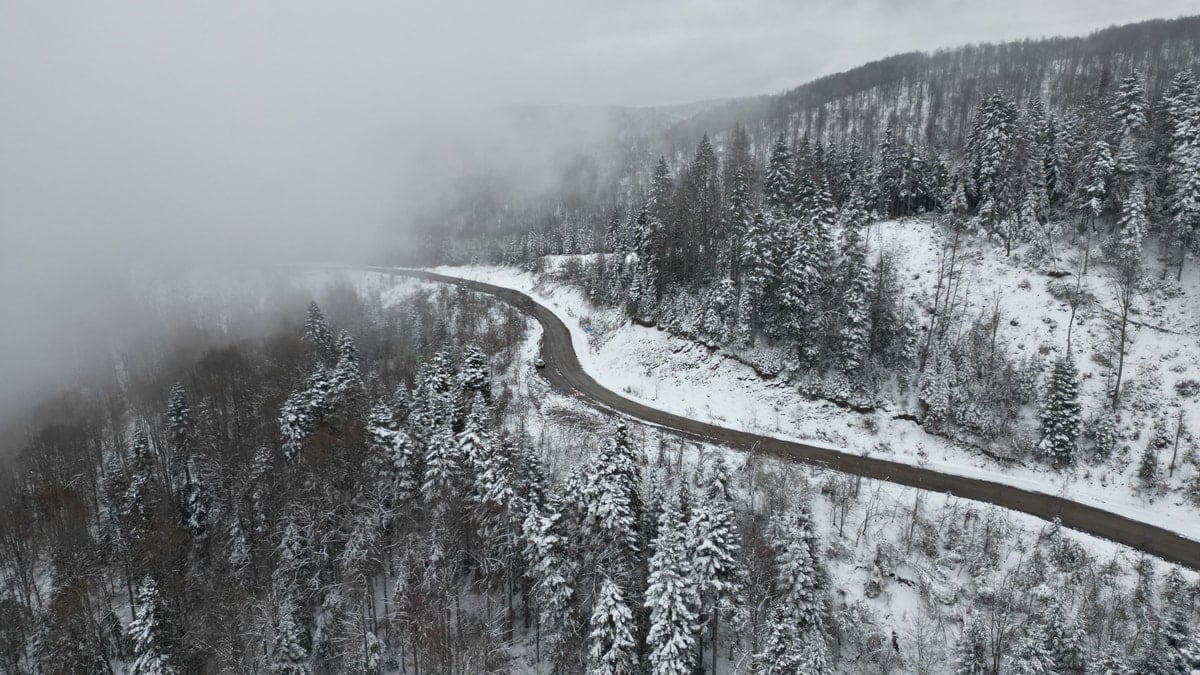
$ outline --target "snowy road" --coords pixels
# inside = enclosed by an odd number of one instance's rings
[[[659,410],[627,398],[598,384],[581,366],[568,328],[554,312],[520,291],[472,280],[420,270],[372,267],[362,269],[447,283],[491,295],[534,317],[543,327],[542,357],[547,365],[540,371],[551,384],[566,393],[572,393],[592,405],[667,429],[692,439],[826,467],[838,471],[975,500],[1026,513],[1049,520],[1057,517],[1068,527],[1129,546],[1200,571],[1200,543],[1174,532],[1087,504],[994,481],[957,475],[876,457],[868,457],[826,447],[727,428]]]

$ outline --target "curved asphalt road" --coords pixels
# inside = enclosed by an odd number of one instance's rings
[[[1065,526],[1126,545],[1181,565],[1200,570],[1200,543],[1164,529],[1136,521],[1111,512],[1056,496],[1032,491],[987,480],[963,477],[879,458],[867,457],[717,426],[659,410],[625,398],[599,384],[583,370],[575,352],[569,330],[553,312],[521,292],[489,284],[420,270],[372,267],[362,269],[448,283],[494,296],[534,317],[543,327],[542,356],[545,362],[544,377],[561,390],[574,393],[589,403],[665,428],[696,441],[720,444],[744,451],[755,451],[781,458],[824,466],[838,471],[932,491],[942,492],[1023,512],[1048,520],[1058,517]]]

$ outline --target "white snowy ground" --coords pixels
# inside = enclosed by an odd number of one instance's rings
[[[1107,464],[1056,471],[1035,462],[1006,466],[973,448],[927,433],[910,421],[891,419],[895,411],[883,410],[873,414],[876,431],[868,431],[864,416],[823,402],[807,400],[784,380],[763,380],[750,368],[727,355],[658,330],[634,325],[616,311],[592,307],[579,289],[511,267],[440,267],[436,271],[525,291],[558,314],[572,332],[582,365],[598,382],[629,397],[664,410],[744,430],[835,446],[857,454],[883,456],[952,474],[985,478],[1087,503],[1200,540],[1200,512],[1176,489],[1195,476],[1194,466],[1180,458],[1171,484],[1175,489],[1160,497],[1138,490],[1135,474],[1138,455],[1150,438],[1147,416],[1124,415],[1127,429],[1140,430],[1140,439],[1127,441],[1132,450],[1127,458],[1120,452]],[[999,289],[1004,316],[1018,319],[1015,326],[1002,319],[1001,337],[1028,350],[1065,343],[1066,310],[1044,290],[1051,278],[1013,265],[992,249],[975,246],[976,261],[967,268],[980,312]],[[1183,295],[1137,317],[1191,337],[1140,328],[1135,334],[1125,368],[1131,380],[1140,379],[1147,366],[1156,365],[1162,379],[1153,393],[1166,402],[1175,400],[1173,382],[1188,378],[1200,379],[1200,348],[1195,337],[1200,298],[1200,274],[1192,263],[1186,271]],[[935,282],[939,234],[933,226],[916,220],[875,224],[871,236],[874,244],[898,249],[909,291],[919,294]],[[1085,415],[1090,415],[1102,406],[1103,370],[1088,357],[1103,338],[1102,319],[1097,311],[1074,330],[1075,349],[1085,386]],[[1098,266],[1085,281],[1107,307],[1114,307]],[[1185,426],[1200,430],[1200,404],[1184,401]],[[1169,454],[1159,458],[1164,473]],[[1031,283],[1028,290],[1018,287],[1025,278]],[[1059,330],[1051,330],[1050,321],[1059,323]]]

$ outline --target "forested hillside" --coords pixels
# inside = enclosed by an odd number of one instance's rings
[[[856,478],[690,444],[595,413],[528,373],[536,342],[517,313],[465,292],[403,285],[366,274],[353,292],[324,293],[329,319],[315,302],[279,331],[179,360],[139,364],[130,379],[80,394],[46,411],[11,466],[0,530],[0,671],[152,674],[214,672],[331,673],[622,673],[1044,672],[1184,672],[1199,662],[1190,576],[1114,546],[1075,537],[1054,523],[1031,525],[1005,511]]]
[[[853,406],[910,401],[926,429],[1017,445],[1017,455],[1041,453],[1057,465],[1071,465],[1081,444],[1108,456],[1126,383],[1125,358],[1139,312],[1183,293],[1178,283],[1200,243],[1200,105],[1194,73],[1198,20],[1183,19],[1113,29],[1085,38],[968,48],[916,58],[904,77],[877,65],[785,94],[789,114],[711,131],[687,154],[671,154],[630,168],[602,200],[579,210],[554,210],[555,226],[509,237],[460,238],[443,249],[455,261],[479,260],[531,266],[544,254],[593,253],[577,274],[595,302],[624,308],[632,318],[741,353],[767,376],[786,372],[807,392]],[[1045,340],[1052,353],[1021,353],[998,339],[1001,298],[971,297],[961,280],[976,264],[979,244],[1020,268],[1050,275],[1052,298],[1072,308],[1069,322]],[[934,221],[940,233],[934,283],[918,286],[897,272],[909,262],[872,242],[873,222],[910,216]],[[1103,398],[1113,414],[1092,410],[1093,424],[1081,426],[1072,326],[1090,311],[1102,312],[1113,346],[1092,356],[1105,372]],[[820,127],[804,106],[821,105],[828,90],[855,115],[831,117]],[[1023,441],[1022,421],[1037,405],[1041,440]],[[921,114],[879,112],[900,102]],[[1174,427],[1176,452],[1183,425],[1182,413]]]
[[[776,140],[781,136],[801,160],[811,152],[831,184],[838,205],[847,198],[842,181],[883,173],[896,182],[881,194],[863,188],[864,198],[896,199],[877,213],[896,215],[946,209],[953,194],[952,184],[972,172],[967,151],[981,104],[997,94],[1022,117],[1023,139],[1035,134],[1041,146],[1059,146],[1052,160],[1066,163],[1068,172],[1079,173],[1096,139],[1104,137],[1114,158],[1119,150],[1109,108],[1124,79],[1135,72],[1154,121],[1142,134],[1144,142],[1155,137],[1159,153],[1172,141],[1164,136],[1169,125],[1161,106],[1176,74],[1193,67],[1200,56],[1200,16],[1113,27],[1082,38],[1053,38],[899,55],[820,79],[781,94],[710,104],[666,131],[621,134],[608,151],[576,156],[561,172],[555,189],[534,197],[490,193],[494,181],[464,181],[447,209],[427,216],[435,242],[428,252],[446,262],[496,258],[495,239],[517,229],[537,231],[549,252],[574,253],[599,240],[612,211],[634,216],[652,188],[656,161],[663,157],[674,175],[684,172],[704,135],[723,153],[720,174],[722,203],[728,202],[736,169],[743,167],[756,204],[761,198],[761,180]],[[1047,191],[1065,200],[1079,176],[1059,186],[1047,168]],[[966,185],[966,197],[975,208],[972,185]]]

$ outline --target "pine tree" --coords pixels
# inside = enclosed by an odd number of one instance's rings
[[[1051,597],[1046,600],[1050,605],[1043,622],[1045,628],[1046,644],[1057,672],[1070,673],[1083,672],[1085,664],[1086,646],[1087,637],[1082,624],[1078,618],[1068,614],[1062,599],[1058,597]]]
[[[147,438],[143,427],[139,424],[134,433],[129,450],[129,475],[124,494],[120,499],[120,521],[126,537],[132,544],[141,541],[157,528],[156,517],[159,506],[164,502],[159,477]]]
[[[1157,455],[1157,449],[1152,441],[1145,448],[1140,458],[1137,471],[1137,475],[1144,487],[1151,488],[1158,484],[1159,472],[1159,465]]]
[[[332,363],[336,353],[333,335],[318,304],[314,300],[309,304],[304,336],[305,341],[315,349],[318,356],[328,364]]]
[[[765,204],[777,214],[782,215],[790,212],[796,201],[794,195],[794,187],[796,179],[791,151],[788,147],[783,134],[780,134],[774,144],[768,164],[764,187],[765,193]]]
[[[741,547],[728,486],[729,481],[728,470],[723,460],[718,458],[705,477],[702,498],[696,504],[691,521],[692,549],[690,555],[694,582],[700,597],[699,616],[708,622],[713,668],[715,668],[720,612],[734,609],[740,601],[742,574],[739,557]]]
[[[380,402],[373,409],[367,423],[368,453],[365,468],[371,473],[375,484],[384,496],[384,503],[389,506],[404,503],[416,497],[421,485],[419,468],[417,464],[414,442],[406,431],[402,430],[391,408]]]
[[[1137,133],[1143,129],[1147,123],[1146,113],[1148,105],[1141,75],[1138,71],[1134,70],[1123,79],[1116,93],[1115,101],[1113,109],[1114,116],[1121,127],[1122,133],[1126,135]]]
[[[491,406],[492,400],[492,381],[488,359],[478,344],[473,343],[467,346],[463,358],[460,375],[465,400],[473,400],[476,394],[482,395],[484,402]]]
[[[1146,213],[1146,194],[1142,183],[1138,181],[1134,185],[1123,205],[1122,213],[1119,223],[1119,231],[1110,247],[1113,261],[1123,273],[1137,275],[1140,270],[1142,253],[1142,246],[1148,224]]]
[[[855,191],[841,212],[841,253],[842,257],[839,302],[842,318],[842,322],[838,337],[838,350],[843,370],[847,372],[857,371],[867,359],[870,346],[870,321],[868,304],[869,284],[869,272],[867,264],[867,248],[860,229],[865,225],[867,217],[859,194]]]
[[[341,331],[337,344],[338,359],[335,367],[329,378],[328,408],[340,412],[339,422],[354,418],[365,396],[365,387],[362,377],[358,356],[357,347],[353,338],[347,331]]]
[[[186,471],[186,481],[181,491],[181,508],[180,513],[184,526],[192,535],[197,542],[207,540],[209,524],[214,520],[215,496],[209,485],[209,479],[195,462],[189,462],[190,466]]]
[[[650,613],[650,625],[647,637],[650,671],[654,675],[690,675],[695,661],[696,648],[698,593],[691,574],[692,567],[687,555],[687,546],[679,503],[669,503],[663,512],[659,522],[658,535],[653,544],[654,552],[650,560],[650,572],[645,604]]]
[[[274,638],[271,645],[269,666],[272,673],[283,675],[304,675],[311,672],[307,650],[305,646],[307,640],[297,615],[297,603],[290,597],[286,597],[277,609],[274,624]]]
[[[990,671],[990,665],[987,655],[987,648],[988,638],[983,618],[976,612],[972,612],[966,621],[955,651],[955,675],[987,675]]]
[[[990,231],[1007,218],[1012,207],[1015,152],[1017,135],[1017,110],[1014,102],[1002,92],[996,92],[982,101],[978,107],[967,145],[968,160],[972,169],[974,193],[979,204],[980,217],[985,221]]]
[[[544,509],[532,506],[523,524],[524,553],[532,586],[533,599],[537,607],[538,627],[554,660],[562,664],[568,657],[567,649],[576,633],[578,624],[573,608],[574,599],[575,565],[568,549],[568,538],[564,536],[561,511],[555,503]]]
[[[1103,140],[1098,140],[1094,144],[1086,161],[1086,169],[1080,189],[1080,208],[1093,225],[1096,219],[1104,213],[1109,192],[1109,184],[1115,169],[1115,164],[1109,144]]]
[[[1058,465],[1073,463],[1077,446],[1081,422],[1081,413],[1077,372],[1072,357],[1068,354],[1055,362],[1047,382],[1043,396],[1040,416],[1041,438],[1038,450]]]
[[[1100,653],[1088,664],[1087,675],[1125,675],[1130,671],[1124,656],[1124,649],[1114,641],[1110,641]]]
[[[1027,626],[1025,634],[1014,644],[1008,671],[1016,675],[1052,675],[1057,673],[1053,656],[1047,644],[1047,637],[1044,626],[1036,622]]]
[[[733,176],[728,200],[726,229],[729,240],[729,275],[736,287],[740,292],[742,277],[742,251],[748,232],[753,220],[752,203],[745,168],[738,168]]]
[[[820,559],[819,542],[807,504],[801,501],[785,513],[772,518],[768,533],[774,557],[776,579],[775,584],[777,602],[783,613],[801,631],[823,627],[823,618],[828,588],[828,576]]]
[[[1193,592],[1177,567],[1172,566],[1163,583],[1163,610],[1160,620],[1166,660],[1171,664],[1172,672],[1187,673],[1196,666],[1195,655],[1189,652],[1196,643],[1191,626],[1193,599]]]
[[[133,619],[129,627],[129,635],[133,642],[134,661],[130,671],[132,675],[166,675],[181,672],[176,664],[174,628],[167,612],[166,605],[160,597],[156,580],[148,574],[139,586]]]
[[[283,440],[281,445],[284,458],[290,461],[294,461],[302,449],[304,443],[311,431],[311,419],[309,415],[308,406],[303,392],[297,391],[292,393],[284,403],[280,412],[279,422],[280,432]]]
[[[795,339],[800,357],[810,359],[815,358],[819,335],[814,334],[810,328],[820,320],[819,300],[822,280],[817,251],[814,246],[814,242],[806,228],[797,235],[791,253],[782,269],[779,286],[779,329],[782,334]]]
[[[195,449],[196,438],[195,423],[186,392],[180,383],[176,383],[173,387],[168,403],[167,414],[170,461],[169,475],[173,485],[177,486],[187,481],[187,470]]]
[[[1200,94],[1190,69],[1184,68],[1173,78],[1164,97],[1168,142],[1166,177],[1166,203],[1170,224],[1170,235],[1179,251],[1177,279],[1181,277],[1184,260],[1189,249],[1194,245],[1200,225]]]
[[[468,461],[460,452],[461,447],[448,427],[441,427],[434,434],[428,443],[424,476],[421,491],[426,504],[439,516],[444,516],[449,514],[460,497],[466,484]]]
[[[640,480],[637,465],[637,454],[629,438],[627,427],[623,420],[618,422],[614,435],[603,447],[588,473],[582,497],[585,502],[584,534],[601,562],[632,566],[641,548],[638,526],[641,518]]]
[[[590,622],[590,631],[588,639],[587,670],[588,675],[619,675],[634,672],[638,661],[633,630],[634,623],[632,611],[626,603],[618,584],[606,577],[601,580],[599,593],[593,607]]]

